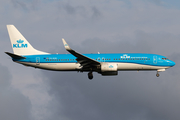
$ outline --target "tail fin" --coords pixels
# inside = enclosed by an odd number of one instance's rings
[[[21,55],[30,55],[45,54],[50,54],[48,53],[44,53],[46,52],[39,51],[33,48],[31,45],[24,37],[16,28],[14,25],[7,25],[7,27],[11,43],[13,51],[14,51],[14,54]]]

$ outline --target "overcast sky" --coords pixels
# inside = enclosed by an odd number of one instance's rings
[[[0,0],[0,42],[1,56],[0,71],[1,75],[0,84],[0,120],[79,120],[142,120],[180,120],[180,81],[179,77],[180,65],[180,0],[86,0]],[[14,24],[18,29],[32,45],[35,48],[42,51],[53,53],[69,53],[64,49],[61,38],[64,38],[72,48],[81,53],[123,53],[151,53],[163,55],[176,62],[176,66],[160,73],[160,77],[156,78],[156,71],[135,72],[121,71],[118,76],[109,76],[105,77],[95,73],[92,81],[88,80],[87,73],[67,72],[58,72],[36,69],[18,64],[12,62],[11,58],[4,53],[5,51],[12,52],[11,46],[6,26],[8,24]]]

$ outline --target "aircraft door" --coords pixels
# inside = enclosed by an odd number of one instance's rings
[[[40,57],[36,57],[36,65],[40,65]]]
[[[157,56],[153,56],[153,63],[156,64],[157,64]]]

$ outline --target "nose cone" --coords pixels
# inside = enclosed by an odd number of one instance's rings
[[[170,61],[169,65],[172,67],[176,64],[175,62],[171,61]]]

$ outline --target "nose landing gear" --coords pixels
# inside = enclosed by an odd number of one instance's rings
[[[93,79],[93,75],[92,72],[90,72],[88,73],[88,77],[91,81]]]
[[[158,78],[160,75],[158,71],[156,75]]]

